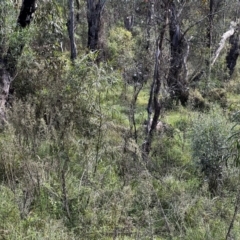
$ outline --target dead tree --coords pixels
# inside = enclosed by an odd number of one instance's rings
[[[188,100],[189,92],[187,80],[187,76],[186,61],[189,49],[188,46],[188,42],[185,37],[185,36],[181,31],[177,13],[175,4],[171,1],[169,8],[170,17],[169,20],[169,25],[170,47],[170,64],[168,77],[167,82],[171,99],[174,99],[181,102],[182,105],[185,106]]]
[[[99,48],[99,40],[101,28],[101,18],[102,14],[106,1],[107,0],[87,0],[87,11],[88,31],[88,49],[92,51],[98,50]]]
[[[5,106],[9,93],[9,91],[10,85],[16,74],[17,64],[17,62],[22,53],[23,48],[25,43],[21,42],[10,46],[8,50],[6,55],[1,56],[0,63],[0,118],[3,124],[6,121],[5,116]],[[21,31],[21,29],[26,28],[31,22],[33,18],[33,15],[36,10],[37,6],[36,4],[37,0],[23,0],[21,8],[20,13],[17,20],[17,26],[16,31]],[[3,48],[2,45],[0,48]]]

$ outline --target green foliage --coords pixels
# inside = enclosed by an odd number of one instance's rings
[[[5,229],[9,229],[8,228],[12,221],[13,222],[18,221],[20,220],[20,216],[19,212],[18,207],[14,199],[14,194],[10,189],[3,185],[1,185],[0,188],[1,191],[0,196],[1,203],[0,210],[0,216],[2,220],[1,221],[0,226],[1,230]]]
[[[182,137],[180,134],[176,133],[173,137],[165,136],[161,137],[161,141],[158,137],[154,142],[152,148],[152,155],[154,158],[155,167],[155,171],[165,172],[169,171],[173,167],[181,166],[182,165],[186,164],[189,160],[189,153],[184,145],[183,139],[180,138]]]
[[[36,31],[34,35],[33,35],[36,40],[38,44],[37,46],[41,48],[43,51],[47,51],[47,49],[51,49],[49,45],[54,48],[55,51],[61,51],[60,46],[61,42],[64,46],[65,45],[65,41],[67,41],[67,27],[65,22],[64,19],[66,17],[64,14],[64,8],[66,8],[66,6],[54,1],[49,1],[44,4],[40,4],[38,11],[37,9],[38,14],[36,14],[35,19],[36,25],[34,26]]]
[[[87,29],[85,2],[81,1],[75,34],[79,57],[72,63],[69,59],[69,41],[66,24],[68,15],[66,1],[41,1],[31,26],[21,31],[15,31],[18,10],[14,8],[13,1],[0,1],[0,43],[1,54],[6,54],[8,46],[25,45],[17,66],[18,70],[12,86],[15,90],[14,96],[8,104],[6,128],[0,133],[0,238],[7,239],[147,239],[224,239],[233,214],[235,194],[239,181],[239,138],[239,113],[235,114],[231,122],[224,116],[229,113],[217,107],[200,114],[194,110],[209,110],[210,106],[200,93],[207,89],[210,94],[205,98],[232,111],[238,111],[240,99],[237,95],[239,88],[236,71],[235,81],[224,85],[224,55],[212,69],[210,76],[205,74],[190,96],[189,107],[174,106],[170,111],[166,105],[162,105],[160,120],[166,123],[164,131],[154,133],[149,156],[145,157],[141,146],[146,138],[143,122],[147,117],[146,109],[149,98],[150,80],[153,76],[156,51],[155,42],[163,28],[162,14],[165,10],[159,1],[155,1],[153,18],[146,20],[150,5],[131,1],[108,1],[102,20],[106,23],[100,37],[106,62],[99,62],[98,52],[86,53]],[[197,1],[186,1],[182,10],[181,19],[182,31],[197,22],[185,35],[188,40],[188,34],[195,36],[190,42],[190,54],[188,60],[189,73],[206,68],[206,62],[211,52],[206,47],[205,27],[206,21],[197,21],[207,15],[205,7]],[[167,25],[160,56],[159,75],[162,84],[159,99],[165,99],[165,83],[169,73],[170,56]],[[132,32],[120,27],[122,19],[132,12],[136,12]],[[143,77],[144,83],[137,98],[133,101],[140,82],[132,84],[132,77],[135,70]],[[240,233],[238,226],[240,221],[238,213],[232,231],[232,238],[239,239]],[[12,53],[17,55],[21,49],[16,47]],[[132,138],[135,126],[137,139]],[[218,34],[214,34],[213,41],[217,42]],[[209,194],[209,190],[218,197],[214,198]],[[175,6],[183,4],[178,1]]]
[[[110,30],[109,35],[107,42],[107,57],[110,65],[114,67],[116,69],[121,69],[121,71],[124,67],[128,66],[133,57],[133,46],[134,40],[133,40],[131,32],[130,32],[125,29],[121,27],[117,27]]]
[[[231,125],[221,112],[221,110],[213,109],[215,110],[210,111],[210,114],[202,114],[196,117],[193,121],[191,135],[191,146],[193,159],[195,163],[199,166],[209,182],[209,190],[213,193],[211,194],[216,194],[219,190],[220,183],[222,180],[223,170],[226,163],[226,157],[228,153],[228,142],[227,142],[231,129]]]
[[[0,55],[2,58],[3,52],[5,55],[8,48],[9,40],[14,32],[14,30],[16,26],[17,13],[16,9],[14,9],[12,1],[8,0],[4,1],[1,1],[0,4],[0,29],[1,27],[0,36],[0,47],[1,51]]]

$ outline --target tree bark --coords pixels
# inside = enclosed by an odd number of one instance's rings
[[[129,31],[132,31],[134,20],[134,16],[132,15],[130,16],[126,16],[124,19],[124,24],[125,28]]]
[[[221,39],[219,43],[219,46],[214,55],[214,57],[211,63],[212,67],[213,66],[219,55],[223,48],[224,48],[226,40],[234,34],[235,30],[234,28],[235,28],[236,23],[232,22],[231,21],[230,29],[222,35]],[[233,42],[235,42],[234,40]]]
[[[21,56],[22,50],[24,46],[24,45],[23,41],[17,45],[10,46],[8,50],[6,55],[1,57],[0,62],[0,119],[2,124],[6,121],[5,112],[5,105],[9,94],[9,90],[12,79],[13,80],[16,73],[17,62],[19,57]],[[20,31],[24,28],[28,26],[31,22],[33,18],[33,15],[36,10],[37,6],[36,4],[37,0],[23,0],[21,8],[20,13],[17,20],[17,26],[16,31]]]
[[[104,8],[106,1],[107,0],[87,0],[87,11],[88,31],[88,49],[92,51],[98,50],[99,48],[99,37],[101,29],[101,20],[102,12]]]
[[[75,24],[74,17],[74,0],[69,0],[69,18],[67,24],[67,25],[69,36],[71,48],[71,60],[74,61],[72,60],[76,59],[77,55],[77,51],[75,42],[74,31]]]
[[[229,69],[229,73],[230,77],[231,77],[234,71],[235,65],[236,67],[237,60],[239,56],[240,52],[240,25],[238,25],[237,28],[232,36],[230,37],[229,42],[231,47],[229,52],[226,57],[227,67]]]
[[[188,52],[188,43],[183,33],[181,32],[176,9],[174,2],[171,2],[169,9],[170,15],[169,31],[170,39],[170,44],[171,44],[170,48],[171,56],[169,73],[167,81],[171,98],[181,102],[182,105],[185,106],[188,100],[189,93],[187,80],[186,65],[186,60]]]
[[[30,24],[33,18],[33,15],[37,8],[37,0],[23,0],[19,16],[17,21],[19,25],[23,28],[24,28]]]
[[[77,9],[76,20],[78,23],[80,20],[80,0],[76,0],[76,5]]]
[[[210,50],[211,49],[212,43],[212,34],[213,36],[212,32],[213,26],[214,10],[213,8],[214,4],[214,0],[210,0],[209,3],[209,15],[208,20],[207,35],[207,46]]]
[[[150,93],[147,110],[148,112],[147,134],[147,135],[142,147],[143,153],[143,159],[147,160],[147,156],[149,155],[151,148],[153,133],[156,128],[161,111],[161,103],[159,99],[159,96],[161,87],[161,83],[160,66],[162,55],[162,51],[165,33],[166,32],[166,28],[168,24],[168,15],[167,11],[165,11],[164,18],[165,23],[164,24],[157,40],[156,41],[155,63],[153,78],[153,80],[151,88]],[[153,118],[151,117],[153,112]]]
[[[149,50],[150,48],[151,31],[151,29],[153,24],[154,12],[154,1],[149,1],[147,7],[148,11],[147,12],[147,28],[146,26],[147,37],[146,50]]]

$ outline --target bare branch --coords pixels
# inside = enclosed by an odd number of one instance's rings
[[[211,66],[213,66],[219,55],[223,48],[224,48],[226,40],[231,36],[234,34],[236,25],[238,25],[234,22],[231,22],[230,25],[230,29],[222,35],[221,39],[219,43],[219,46],[217,50],[214,55],[213,59],[211,63]]]

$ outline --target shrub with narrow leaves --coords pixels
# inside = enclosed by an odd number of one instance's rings
[[[214,110],[209,115],[203,114],[200,115],[193,120],[191,135],[191,141],[192,155],[193,159],[197,166],[199,166],[201,170],[204,174],[208,182],[209,187],[209,191],[214,195],[218,193],[221,183],[223,176],[222,176],[227,154],[228,137],[231,130],[231,125],[219,110]]]

